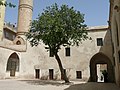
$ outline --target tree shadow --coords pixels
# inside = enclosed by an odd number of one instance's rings
[[[63,90],[120,90],[120,88],[113,83],[99,83],[91,82],[87,82],[89,83],[80,84],[76,84],[72,85],[65,89]]]
[[[19,80],[25,82],[28,84],[35,85],[50,85],[59,86],[66,85],[60,81],[47,80]]]

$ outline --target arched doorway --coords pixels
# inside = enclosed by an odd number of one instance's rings
[[[19,58],[17,54],[15,53],[14,53],[10,55],[8,59],[6,71],[10,71],[10,76],[15,76],[15,72],[18,71],[19,71]]]
[[[114,82],[114,70],[112,64],[110,60],[107,56],[102,53],[98,53],[96,54],[91,58],[90,63],[90,81],[95,82],[97,82],[98,77],[97,74],[97,65],[100,64],[105,64],[107,66],[107,70],[108,76],[107,75],[108,81],[109,82]]]

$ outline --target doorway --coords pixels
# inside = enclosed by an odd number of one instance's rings
[[[104,77],[104,71],[108,72],[107,69],[107,64],[98,64],[96,65],[97,69],[97,82],[105,82]]]
[[[9,71],[10,72],[10,76],[13,77],[15,76],[15,73],[19,71],[19,58],[17,54],[15,53],[14,53],[10,55],[8,59],[6,71]]]
[[[54,70],[53,69],[49,69],[49,79],[52,80],[53,80],[54,72]]]
[[[114,80],[114,71],[113,66],[110,59],[105,55],[102,53],[98,53],[96,54],[91,58],[90,63],[90,81],[94,82],[98,82],[98,73],[100,73],[98,69],[99,66],[99,69],[102,68],[106,70],[108,71],[106,71],[107,73],[107,79],[108,81],[106,82],[114,82],[115,78]]]
[[[40,69],[35,69],[35,78],[38,79],[40,78]]]

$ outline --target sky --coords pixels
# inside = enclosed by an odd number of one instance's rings
[[[44,9],[48,6],[50,6],[55,3],[56,3],[60,6],[64,4],[68,5],[70,7],[74,7],[75,10],[79,11],[84,14],[85,14],[85,24],[87,24],[87,26],[93,26],[108,25],[107,21],[109,20],[109,0],[32,0],[34,1],[33,10],[33,18],[31,19],[35,19],[39,16],[37,15],[43,12],[43,8]],[[9,23],[15,24],[17,23],[18,13],[18,6],[19,0],[8,0],[6,1],[11,2],[15,4],[16,6],[16,8],[11,8],[7,7],[6,10],[5,21],[7,22],[11,22]]]

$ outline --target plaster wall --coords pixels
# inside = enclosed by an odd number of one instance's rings
[[[109,37],[110,32],[107,28],[106,30],[90,30],[89,32],[89,36],[93,39],[91,40],[87,40],[82,42],[79,47],[73,46],[75,47],[70,47],[71,55],[69,56],[65,56],[65,47],[62,47],[60,51],[59,50],[59,55],[62,61],[62,62],[64,69],[66,69],[67,76],[72,80],[76,79],[76,71],[81,71],[82,73],[82,80],[88,80],[90,76],[90,68],[89,66],[91,58],[95,55],[95,54],[100,52],[104,54],[108,57],[109,57],[112,62],[112,50],[111,46],[110,35]],[[16,74],[16,77],[25,78],[23,79],[35,78],[35,69],[40,69],[40,78],[43,79],[49,79],[49,69],[54,69],[54,79],[58,79],[57,80],[61,79],[61,76],[57,62],[54,58],[55,57],[49,57],[49,52],[45,49],[45,45],[42,43],[36,47],[31,47],[28,41],[27,43],[27,47],[26,52],[18,52],[14,51],[19,54],[18,55],[20,60],[20,69],[18,74]],[[11,56],[9,55],[15,52],[12,50],[5,49],[1,48],[2,52],[6,52],[1,56],[3,62],[1,64],[3,65],[0,67],[4,67],[4,70],[1,70],[4,75],[5,73],[7,77],[9,76],[9,72],[6,72],[5,67],[6,69],[6,64],[9,57],[7,56]],[[97,46],[96,39],[97,38],[103,38],[104,43],[102,47],[101,46]],[[5,57],[6,56],[8,57]]]

